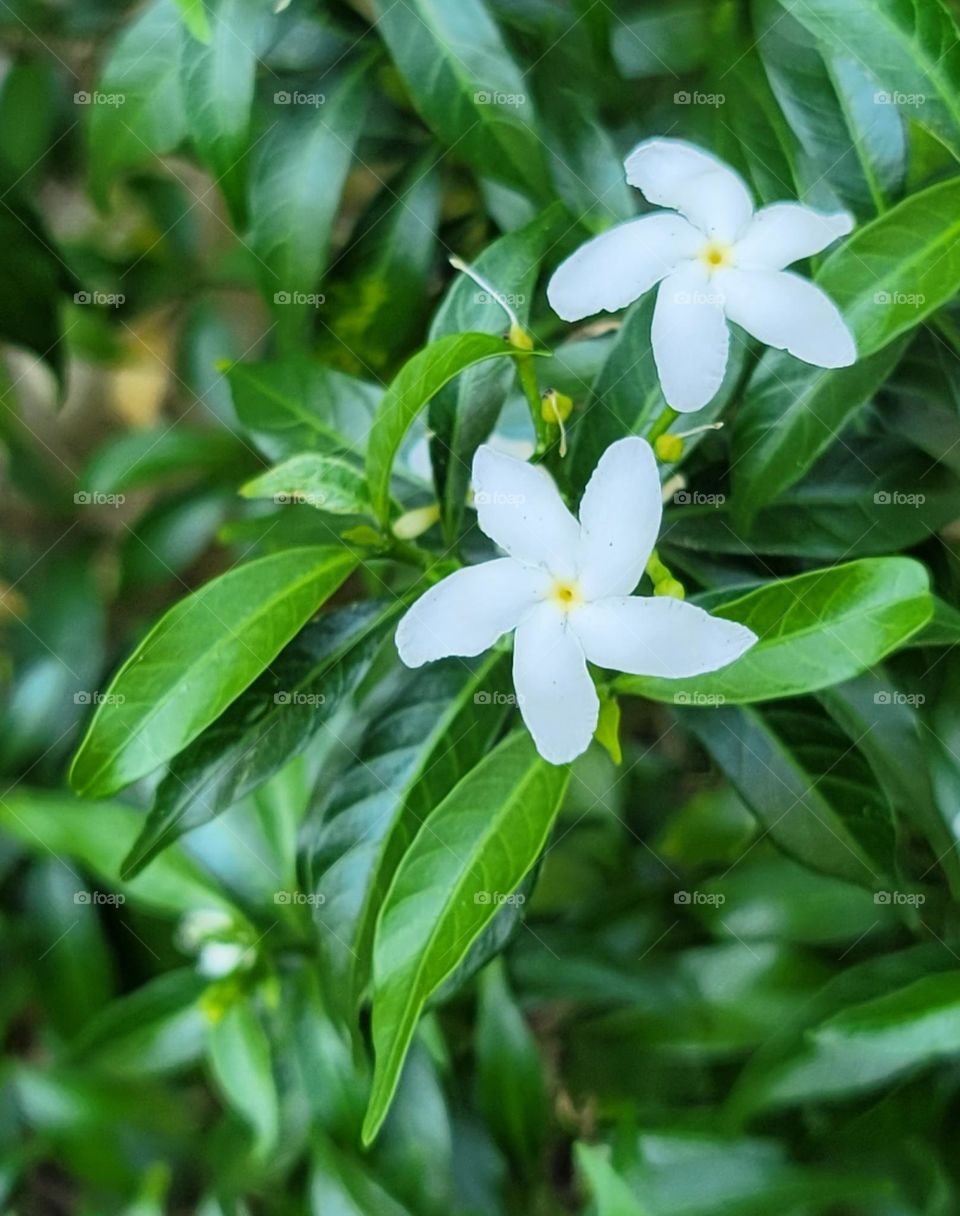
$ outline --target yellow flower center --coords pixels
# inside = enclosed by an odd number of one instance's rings
[[[582,598],[579,587],[576,582],[561,580],[557,580],[551,590],[551,596],[563,610],[570,610],[581,602]]]
[[[710,271],[729,266],[733,264],[733,249],[730,244],[716,241],[709,241],[700,252],[700,258]]]

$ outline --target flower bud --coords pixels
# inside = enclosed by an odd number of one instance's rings
[[[684,450],[684,443],[682,437],[667,433],[661,435],[655,440],[654,449],[657,458],[666,463],[674,463],[680,459]]]
[[[414,540],[427,531],[440,519],[440,505],[436,502],[429,505],[409,511],[402,515],[393,523],[392,528],[393,535],[400,540]]]
[[[677,580],[671,577],[663,580],[657,583],[654,588],[654,595],[676,598],[682,601],[685,597],[685,591],[683,585]]]
[[[534,346],[534,342],[532,336],[516,322],[512,322],[507,335],[508,341],[515,347],[521,350],[528,351],[532,350]]]
[[[551,388],[546,390],[541,396],[541,415],[544,421],[555,424],[565,422],[569,417],[573,408],[573,402],[571,398]]]

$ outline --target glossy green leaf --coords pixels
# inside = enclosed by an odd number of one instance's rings
[[[532,126],[534,118],[528,87],[482,0],[460,0],[456,5],[435,3],[430,0],[406,0],[399,4],[375,0],[376,28],[384,40],[418,111],[444,144],[473,169],[546,202],[549,193],[542,145]]]
[[[212,819],[265,783],[323,729],[368,670],[374,652],[401,605],[387,606],[375,601],[332,611],[301,631],[224,713],[175,758],[157,790],[154,805],[123,865],[124,877],[133,876],[184,833]]]
[[[257,445],[270,460],[279,460],[301,453],[306,449],[330,452],[362,451],[382,392],[376,386],[303,357],[289,357],[284,359],[258,363],[235,362],[229,365],[226,372],[236,413],[240,421],[252,434]]]
[[[369,982],[376,920],[397,867],[424,820],[462,777],[474,767],[496,740],[511,701],[508,674],[502,657],[470,665],[458,660],[425,668],[404,682],[397,697],[372,722],[355,747],[356,763],[348,766],[323,799],[321,820],[311,852],[311,887],[324,898],[316,919],[333,995],[351,1017]]]
[[[811,692],[859,674],[905,642],[931,618],[933,608],[926,568],[908,557],[866,559],[773,582],[732,601],[712,606],[711,614],[748,625],[760,639],[744,656],[719,671],[679,680],[634,676],[620,677],[615,684],[619,690],[681,705],[756,702]]]
[[[948,7],[939,0],[779,0],[784,9],[841,55],[856,54],[877,81],[881,104],[900,105],[905,115],[928,129],[960,156],[960,34]]]
[[[451,791],[424,823],[396,873],[378,922],[374,950],[372,1031],[376,1056],[373,1086],[364,1127],[364,1142],[372,1141],[385,1117],[423,1004],[462,960],[471,944],[493,918],[502,899],[508,898],[535,862],[549,835],[567,781],[567,769],[550,765],[539,757],[527,733],[518,731],[498,746]]]
[[[105,796],[149,773],[183,749],[245,689],[352,571],[356,560],[347,552],[333,548],[290,549],[236,568],[205,585],[169,610],[120,669],[102,699],[72,765],[71,782],[78,792],[88,797]]]
[[[740,507],[744,524],[752,520],[763,507],[799,481],[850,420],[878,391],[902,356],[906,345],[905,339],[843,370],[816,369],[780,352],[770,352],[761,361],[734,422],[734,452],[733,479],[735,506]]]
[[[708,711],[683,711],[683,723],[705,747],[773,841],[788,854],[813,869],[875,889],[888,879],[893,865],[894,832],[889,807],[873,785],[869,769],[846,738],[828,723],[795,710],[769,711],[723,705]]]
[[[490,358],[516,356],[517,350],[500,337],[481,333],[449,334],[432,342],[410,359],[392,381],[379,406],[370,436],[367,454],[367,474],[375,512],[384,524],[389,519],[389,489],[393,463],[409,427],[419,412],[442,387],[467,368]]]
[[[297,349],[324,303],[318,284],[327,261],[332,227],[370,98],[364,86],[368,65],[351,65],[338,74],[324,77],[314,90],[300,89],[306,97],[323,98],[322,102],[300,104],[275,101],[269,127],[258,142],[250,170],[250,240],[259,261],[263,293],[272,304],[279,335],[289,348]]]
[[[244,497],[253,499],[268,498],[279,504],[303,503],[333,514],[352,515],[370,513],[370,505],[365,478],[361,470],[346,460],[317,453],[306,453],[288,460],[243,485],[240,492]]]
[[[224,478],[253,463],[255,458],[234,435],[222,429],[198,430],[166,426],[128,431],[113,437],[96,450],[78,480],[78,491],[112,494],[196,475]]]

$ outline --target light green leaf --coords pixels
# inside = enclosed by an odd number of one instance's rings
[[[181,12],[184,24],[193,37],[204,43],[208,43],[211,38],[210,26],[206,11],[204,0],[175,0]]]
[[[501,337],[482,333],[464,333],[445,336],[432,342],[412,357],[401,369],[390,385],[380,404],[370,435],[367,454],[367,473],[375,514],[384,523],[388,523],[390,506],[389,491],[393,462],[409,427],[419,412],[440,389],[465,369],[490,358],[518,355],[518,351]]]
[[[595,1202],[597,1216],[649,1216],[648,1209],[642,1206],[627,1184],[615,1171],[610,1161],[609,1152],[602,1146],[578,1142],[575,1146],[575,1159],[579,1172],[583,1175]]]
[[[252,1006],[244,999],[230,1005],[219,1020],[215,1021],[208,1034],[208,1056],[214,1079],[229,1105],[255,1130],[257,1154],[266,1154],[276,1142],[279,1132],[279,1101],[273,1076],[270,1043]]]
[[[625,675],[616,681],[615,689],[677,704],[747,703],[809,693],[857,675],[897,648],[931,618],[933,608],[927,572],[920,563],[905,557],[869,558],[768,584],[728,603],[712,606],[711,614],[749,626],[760,640],[737,661],[715,672],[679,680]]]
[[[145,775],[182,750],[244,690],[348,575],[356,563],[351,554],[337,548],[315,547],[286,550],[230,570],[178,603],[162,617],[116,675],[98,708],[72,765],[70,780],[77,792],[89,797],[106,796]]]
[[[380,916],[375,940],[372,1032],[376,1055],[373,1085],[363,1132],[365,1144],[374,1138],[389,1107],[420,1012],[429,997],[458,966],[474,941],[495,916],[503,899],[508,899],[538,858],[554,821],[567,780],[566,768],[552,766],[539,757],[527,732],[517,732],[499,745],[451,791],[425,822],[399,867]]]
[[[365,477],[361,471],[346,460],[317,453],[305,453],[288,460],[242,486],[240,492],[246,498],[271,498],[278,503],[304,503],[333,514],[355,515],[369,513],[371,509]]]

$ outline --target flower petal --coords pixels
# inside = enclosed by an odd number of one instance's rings
[[[753,214],[752,198],[742,179],[722,161],[684,140],[655,138],[641,143],[625,160],[626,180],[641,190],[650,203],[678,210],[703,232],[722,240],[735,241],[746,228]]]
[[[857,354],[854,339],[836,306],[822,290],[809,281],[789,271],[749,270],[725,270],[715,276],[724,295],[726,316],[765,344],[788,352],[805,362],[828,368],[848,366],[856,361]]]
[[[579,566],[581,590],[587,600],[613,595],[628,595],[637,585],[656,541],[662,513],[661,487],[655,456],[649,444],[641,438],[629,437],[618,441],[607,448],[597,465],[584,492],[580,508],[581,533]]]
[[[796,261],[819,253],[837,239],[851,232],[854,226],[854,219],[846,212],[822,213],[801,204],[784,202],[765,207],[758,211],[747,230],[737,243],[735,256],[737,268],[780,270]]]
[[[540,754],[551,763],[560,764],[572,761],[588,747],[597,725],[599,710],[599,699],[587,669],[581,644],[569,624],[570,616],[547,602],[526,615],[517,629],[514,647],[513,675],[520,711]]]
[[[672,213],[660,213],[621,224],[588,241],[557,267],[547,286],[548,301],[556,313],[566,321],[576,321],[604,310],[613,312],[625,307],[647,291],[682,261],[693,256],[703,241],[702,235],[680,216]]]
[[[515,628],[518,622],[549,590],[550,580],[543,572],[523,565],[507,557],[461,569],[442,580],[417,600],[401,619],[396,632],[396,644],[402,661],[409,667],[418,667],[427,662],[450,656],[474,656],[489,648],[504,634]]]
[[[682,678],[709,672],[725,666],[746,652],[758,639],[752,631],[743,625],[712,616],[701,608],[671,597],[611,597],[585,606],[570,614],[571,622],[590,661],[602,667],[631,674],[671,678]]]
[[[722,308],[723,296],[716,288],[707,270],[696,263],[689,263],[666,278],[659,287],[651,331],[653,353],[665,399],[671,407],[681,412],[690,412],[702,408],[714,397],[723,380],[729,349],[729,333]]]
[[[543,468],[520,461],[496,451],[487,444],[476,451],[473,464],[474,498],[481,530],[512,557],[522,562],[543,567],[559,578],[568,578],[574,575],[580,526],[562,501],[553,479]]]

